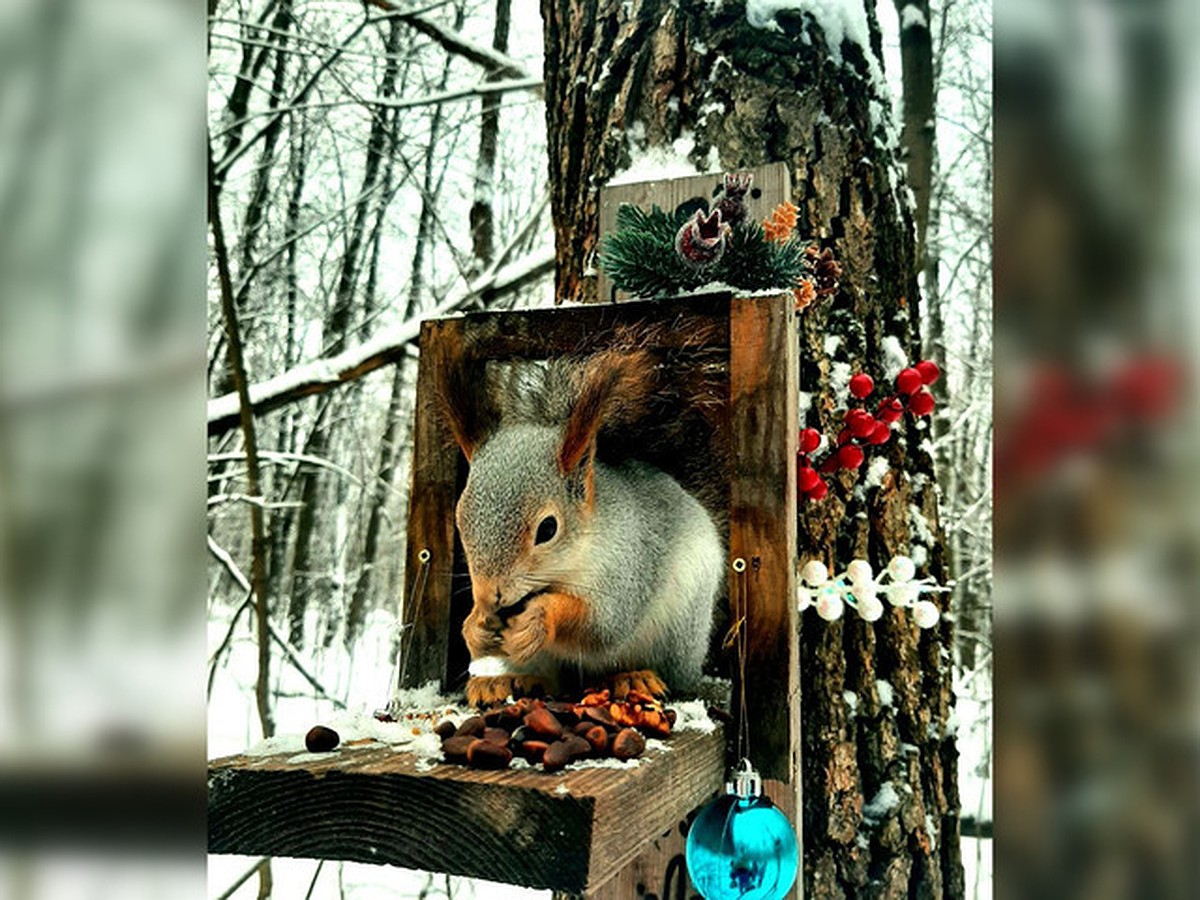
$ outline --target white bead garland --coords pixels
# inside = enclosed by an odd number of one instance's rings
[[[879,576],[875,577],[870,562],[861,559],[851,560],[844,573],[832,574],[822,561],[814,559],[807,561],[801,570],[801,583],[797,587],[797,603],[801,614],[813,605],[819,617],[827,621],[834,621],[842,616],[847,605],[855,609],[863,620],[873,623],[882,617],[885,609],[880,597],[886,598],[892,606],[910,610],[914,621],[921,629],[933,628],[941,618],[937,605],[920,597],[924,593],[948,591],[929,578],[916,579],[916,566],[910,557],[899,555],[892,558]]]

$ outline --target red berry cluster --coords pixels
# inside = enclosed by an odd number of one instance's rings
[[[829,475],[843,469],[858,469],[865,460],[864,448],[885,443],[891,438],[893,424],[901,419],[906,409],[915,416],[926,416],[933,412],[935,401],[928,387],[940,377],[939,367],[931,360],[924,360],[899,372],[895,381],[895,393],[880,400],[874,414],[861,407],[850,407],[845,414],[843,427],[822,457],[814,458],[822,442],[821,432],[813,428],[802,429],[799,436],[798,489],[802,496],[814,501],[822,500],[828,494],[828,485],[822,475]],[[860,401],[867,400],[875,390],[874,380],[864,372],[851,377],[848,390],[853,398]]]
[[[1182,361],[1166,356],[1148,355],[1123,361],[1117,368],[1090,377],[1057,364],[1043,363],[1029,373],[1027,392],[1004,410],[1005,427],[999,430],[995,470],[997,486],[1016,487],[1031,486],[1072,460],[1109,451],[1124,453],[1128,447],[1137,447],[1143,453],[1150,428],[1178,409],[1187,380]]]

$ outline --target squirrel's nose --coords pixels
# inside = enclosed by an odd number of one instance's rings
[[[487,609],[495,609],[500,606],[503,598],[502,587],[499,579],[474,577],[472,586],[474,601],[477,606]]]

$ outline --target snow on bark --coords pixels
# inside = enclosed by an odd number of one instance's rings
[[[861,0],[748,0],[746,7],[747,20],[753,27],[767,30],[782,31],[776,19],[779,12],[788,11],[808,14],[824,34],[830,56],[837,65],[844,64],[842,49],[844,43],[848,41],[859,46],[875,83],[882,88],[886,88],[886,81],[871,46],[866,10]]]
[[[902,31],[913,27],[922,27],[928,29],[928,22],[924,14],[920,8],[914,5],[910,4],[902,8],[900,19],[900,27]]]

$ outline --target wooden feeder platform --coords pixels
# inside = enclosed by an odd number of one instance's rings
[[[421,772],[414,755],[379,745],[349,746],[309,762],[289,752],[268,756],[236,755],[212,761],[209,767],[209,852],[338,859],[442,872],[594,897],[657,837],[670,830],[723,786],[725,742],[720,728],[712,732],[681,731],[666,739],[664,749],[648,750],[634,768],[568,768],[555,774],[532,769],[485,771],[441,763]]]

